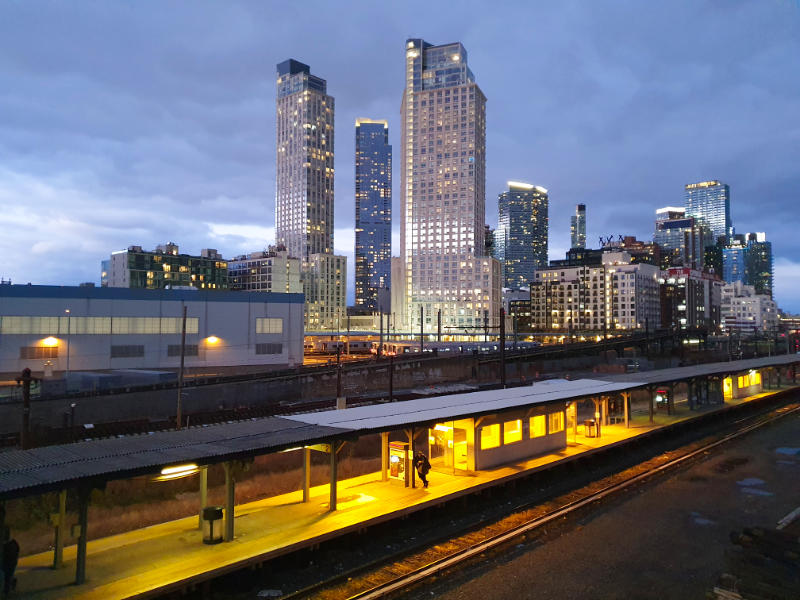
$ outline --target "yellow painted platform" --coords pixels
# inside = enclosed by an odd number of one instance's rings
[[[235,541],[212,546],[202,544],[196,516],[88,542],[87,582],[79,587],[74,585],[76,546],[64,549],[65,567],[55,572],[52,568],[52,552],[20,558],[17,593],[21,597],[39,599],[73,598],[105,600],[158,594],[229,571],[332,538],[345,532],[397,517],[429,505],[472,493],[478,488],[522,476],[528,472],[653,430],[698,415],[680,401],[673,416],[658,412],[652,425],[645,410],[634,410],[630,429],[621,424],[603,426],[601,438],[585,438],[583,426],[567,432],[568,446],[559,452],[469,475],[456,475],[435,470],[430,473],[430,488],[407,488],[399,481],[382,482],[378,472],[338,482],[338,511],[327,512],[329,492],[328,484],[312,488],[310,502],[303,504],[301,491],[236,506]],[[715,411],[744,401],[735,399],[723,405],[703,407],[702,412]],[[774,393],[766,392],[745,401]]]

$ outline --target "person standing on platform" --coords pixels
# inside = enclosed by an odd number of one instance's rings
[[[430,462],[425,454],[418,450],[414,458],[414,465],[421,480],[426,488],[428,487],[427,475],[431,468]]]
[[[16,579],[14,575],[17,565],[20,549],[18,542],[12,538],[4,544],[2,556],[2,569],[4,577],[3,583],[2,598],[7,598],[12,590],[16,589]]]

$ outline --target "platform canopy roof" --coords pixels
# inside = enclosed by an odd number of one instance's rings
[[[84,485],[95,485],[107,481],[157,473],[164,467],[189,462],[204,465],[252,457],[297,447],[353,437],[364,433],[384,431],[500,412],[511,409],[575,400],[710,375],[719,376],[770,366],[800,363],[800,355],[786,355],[774,357],[700,365],[622,375],[595,375],[592,379],[548,380],[521,387],[460,393],[407,401],[293,415],[289,417],[273,417],[202,427],[22,450],[0,452],[0,500]]]
[[[510,409],[564,401],[572,399],[618,392],[642,385],[629,382],[616,383],[591,379],[579,379],[575,380],[555,379],[538,382],[528,386],[463,393],[398,402],[365,406],[342,410],[333,410],[297,415],[290,417],[310,424],[331,426],[357,431],[382,431],[419,424],[491,414]]]
[[[628,382],[633,383],[638,382],[637,387],[644,385],[655,385],[688,380],[694,378],[712,376],[720,376],[773,366],[783,366],[795,363],[800,363],[800,357],[796,353],[777,356],[693,365],[623,374],[597,374],[595,377],[604,381],[619,383]]]
[[[0,452],[0,499],[57,490],[84,484],[92,485],[101,482],[159,473],[163,467],[182,463],[211,464],[250,457],[305,444],[310,444],[352,432],[336,428],[313,425],[281,417],[269,417],[246,421],[185,429],[43,447],[27,450]]]

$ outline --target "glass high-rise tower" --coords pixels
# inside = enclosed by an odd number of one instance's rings
[[[326,80],[310,74],[310,66],[292,59],[277,64],[276,113],[276,202],[275,219],[277,244],[286,247],[290,256],[301,259],[301,274],[306,301],[305,309],[306,329],[311,331],[336,329],[346,313],[346,258],[333,255],[334,197],[334,98],[328,95]]]
[[[747,264],[746,268],[749,280],[749,284],[755,288],[756,294],[761,294],[773,297],[774,268],[771,242],[766,240],[766,236],[764,232],[747,233],[747,249],[746,258]]]
[[[685,185],[685,202],[686,216],[701,219],[710,228],[714,243],[723,235],[726,243],[733,234],[733,230],[730,212],[730,200],[729,185],[713,180]]]
[[[475,333],[471,328],[497,327],[500,305],[500,262],[485,255],[485,98],[468,66],[467,52],[460,43],[433,45],[421,39],[408,39],[405,46],[406,78],[402,104],[401,207],[401,248],[405,271],[406,325],[416,331],[434,331],[440,313],[443,332]]]
[[[390,288],[391,262],[392,149],[388,139],[388,122],[383,120],[357,119],[355,143],[355,302],[356,306],[375,311],[379,309],[386,310],[389,306],[379,307],[377,290]]]
[[[515,289],[529,286],[534,277],[535,270],[547,267],[548,251],[548,196],[545,188],[525,183],[508,181],[508,190],[501,193],[498,198],[498,227],[495,233],[496,245],[496,255],[501,264],[504,287]]]
[[[673,267],[687,267],[693,269],[702,269],[705,256],[705,248],[711,244],[709,228],[703,220],[685,216],[685,209],[678,207],[664,207],[656,211],[655,230],[652,241],[659,245],[661,256],[661,268],[666,269]]]
[[[576,207],[576,212],[571,218],[570,228],[571,238],[571,248],[585,248],[586,244],[586,208],[585,204],[578,204]]]

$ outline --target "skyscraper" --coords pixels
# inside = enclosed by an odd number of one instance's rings
[[[419,39],[409,39],[406,43],[406,83],[401,108],[402,117],[401,200],[402,204],[401,247],[405,270],[405,295],[407,326],[432,332],[437,324],[437,312],[441,311],[443,328],[460,329],[463,334],[488,322],[496,327],[500,308],[499,262],[485,255],[484,225],[485,207],[485,98],[467,64],[467,52],[459,42],[436,46]]]
[[[684,208],[676,207],[664,207],[656,211],[656,220],[653,241],[659,245],[661,254],[661,267],[665,269],[672,267],[687,267],[693,269],[702,269],[704,262],[704,255],[705,247],[710,244],[710,233],[708,228],[702,220],[686,216]]]
[[[275,216],[277,244],[285,246],[292,256],[307,262],[312,253],[332,253],[333,243],[334,189],[334,99],[326,93],[327,85],[325,80],[310,74],[310,66],[291,59],[277,64],[276,165],[276,207]]]
[[[355,158],[355,305],[374,311],[378,309],[378,290],[390,288],[391,270],[391,215],[392,193],[391,177],[392,165],[392,148],[388,141],[388,123],[384,120],[356,119]]]
[[[276,115],[276,204],[275,216],[277,245],[286,246],[290,256],[301,259],[301,276],[306,297],[305,312],[305,330],[336,330],[345,316],[346,300],[346,257],[333,256],[334,178],[334,99],[327,94],[326,80],[310,74],[310,66],[291,59],[277,64]]]
[[[723,278],[726,283],[735,283],[748,284],[749,279],[749,275],[747,267],[747,247],[744,236],[740,234],[736,234],[722,250],[723,256]]]
[[[571,217],[571,224],[570,228],[571,238],[571,248],[585,248],[586,240],[586,209],[585,204],[577,204],[575,215]]]
[[[711,230],[712,238],[710,245],[716,242],[720,237],[724,236],[726,241],[732,236],[733,230],[730,213],[730,202],[729,185],[714,180],[685,185],[685,202],[686,216],[702,219]]]
[[[771,242],[767,241],[765,233],[761,232],[747,233],[747,251],[745,256],[746,264],[747,282],[754,287],[756,294],[761,294],[773,297],[773,259]]]
[[[497,243],[496,257],[500,260],[503,276],[503,287],[516,289],[529,286],[534,277],[535,270],[547,267],[548,254],[548,194],[545,188],[526,183],[508,181],[508,190],[501,193],[498,199],[498,226],[495,236]]]

